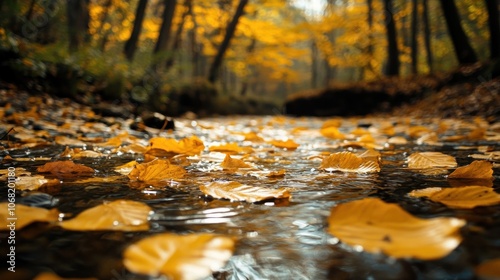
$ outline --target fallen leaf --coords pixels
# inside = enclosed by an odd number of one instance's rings
[[[204,278],[211,275],[214,272],[222,268],[227,261],[232,255],[235,247],[234,240],[230,238],[206,233],[202,234],[177,235],[169,233],[164,233],[145,238],[127,247],[124,252],[123,257],[124,266],[131,272],[157,277],[161,275],[173,280],[192,280]]]
[[[224,159],[221,163],[221,167],[224,169],[229,169],[227,170],[242,168],[251,168],[252,166],[239,159],[233,158],[228,154],[227,153]]]
[[[135,167],[135,166],[139,164],[137,161],[134,160],[121,165],[114,168],[114,171],[123,175],[129,175],[131,172]]]
[[[39,175],[31,175],[27,176],[20,176],[16,178],[16,189],[21,190],[36,190],[42,187],[50,187],[61,184],[59,183],[61,182],[57,179],[48,179],[43,176]]]
[[[333,126],[329,126],[329,127],[322,128],[321,127],[320,132],[324,137],[332,139],[341,140],[345,139],[346,138],[345,135],[340,132],[338,128]]]
[[[32,280],[97,280],[97,278],[63,278],[54,273],[50,272],[43,272],[39,274]]]
[[[129,179],[135,181],[140,181],[144,182],[155,181],[168,180],[182,178],[186,174],[186,170],[179,166],[171,164],[168,160],[155,159],[149,162],[136,165],[132,171],[128,175]]]
[[[66,157],[78,159],[79,158],[95,158],[102,157],[105,156],[101,153],[89,150],[83,150],[79,148],[69,148],[69,146],[66,146],[65,150],[58,156],[62,157]]]
[[[425,260],[439,259],[447,255],[458,246],[462,239],[458,230],[465,224],[464,220],[453,218],[443,218],[421,219],[413,216],[396,204],[387,203],[377,198],[366,198],[338,205],[332,209],[328,220],[329,224],[328,232],[350,246],[361,246],[365,251],[373,253],[383,253],[398,258],[415,258]]]
[[[444,154],[440,152],[416,152],[411,155],[407,158],[408,168],[415,169],[440,168],[452,168],[457,166],[457,163],[454,157]]]
[[[459,167],[448,176],[448,178],[458,178],[479,179],[489,179],[493,177],[492,163],[485,161],[475,160],[470,164],[466,166]]]
[[[319,168],[330,172],[333,171],[349,172],[354,173],[375,173],[380,171],[379,163],[368,158],[363,158],[353,153],[349,152],[338,152],[332,154],[328,157],[324,158]]]
[[[250,133],[245,133],[241,134],[244,136],[244,141],[258,142],[262,142],[265,140],[262,137],[258,136],[258,134],[254,132],[248,132]]]
[[[193,136],[189,138],[184,138],[179,141],[171,138],[165,138],[157,137],[150,139],[150,144],[147,149],[146,153],[151,154],[157,156],[169,156],[177,154],[196,155],[201,153],[204,149],[204,144],[197,136]]]
[[[209,151],[213,152],[217,152],[235,154],[239,154],[243,153],[247,154],[253,152],[253,149],[249,147],[241,147],[236,143],[229,143],[223,145],[213,146],[209,147]]]
[[[37,168],[37,171],[41,173],[50,173],[56,176],[65,178],[69,177],[86,176],[90,176],[94,174],[94,169],[81,164],[76,164],[72,161],[56,161],[52,162],[49,162]]]
[[[133,231],[145,231],[149,229],[149,224],[148,220],[152,210],[147,204],[129,200],[118,200],[111,202],[105,202],[102,204],[83,211],[74,218],[60,223],[61,227],[68,230],[81,231],[104,230]]]
[[[500,194],[496,193],[492,188],[481,186],[465,186],[467,187],[449,188],[431,188],[410,192],[409,195],[418,197],[425,196],[433,201],[442,203],[453,208],[458,208],[471,209],[480,206],[488,206],[500,204]]]
[[[276,147],[290,150],[294,150],[298,148],[300,146],[296,142],[290,139],[289,139],[285,141],[279,140],[273,140],[269,143]]]
[[[274,199],[287,199],[291,196],[287,188],[272,189],[246,185],[233,181],[227,181],[223,182],[219,181],[217,182],[213,182],[207,185],[200,186],[200,190],[205,194],[219,199],[228,199],[232,201],[245,201],[253,203],[265,200]]]
[[[0,218],[3,222],[3,224],[0,228],[3,231],[7,230],[9,231],[13,229],[15,230],[19,230],[30,224],[34,222],[57,222],[59,217],[59,212],[57,209],[53,209],[49,210],[44,208],[32,207],[20,204],[17,204],[13,207],[6,202],[0,204]],[[12,222],[13,228],[10,228]]]
[[[57,144],[65,146],[85,146],[86,144],[85,142],[64,136],[56,136],[54,139],[56,143]]]
[[[403,137],[399,136],[394,136],[388,139],[388,143],[393,144],[400,145],[404,145],[408,143],[407,139]]]
[[[494,259],[488,260],[480,264],[475,268],[475,272],[478,277],[479,275],[478,279],[483,280],[489,280],[500,279],[500,258],[498,258]]]

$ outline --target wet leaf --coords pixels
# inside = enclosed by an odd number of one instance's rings
[[[16,189],[23,190],[36,190],[42,187],[49,187],[54,186],[60,184],[60,181],[57,179],[48,179],[43,176],[39,175],[30,175],[28,176],[20,176],[16,178]]]
[[[138,165],[140,164],[136,161],[134,160],[121,165],[114,168],[114,171],[123,175],[129,175],[136,165]]]
[[[242,134],[244,137],[244,141],[258,142],[262,142],[265,140],[256,133],[254,132],[250,132],[248,133],[242,133]]]
[[[448,178],[458,178],[479,179],[489,179],[493,177],[492,163],[487,161],[483,161],[475,160],[470,164],[466,166],[459,167],[448,176]]]
[[[66,157],[78,159],[79,158],[95,158],[101,157],[105,156],[101,153],[89,150],[83,150],[79,148],[69,148],[67,145],[65,149],[59,156],[62,157]]]
[[[415,169],[441,168],[452,168],[457,166],[457,163],[454,157],[444,154],[440,152],[416,152],[411,155],[407,158],[408,168]]]
[[[85,146],[86,144],[85,142],[64,136],[56,136],[55,138],[55,142],[60,145],[67,146]]]
[[[330,127],[321,128],[320,132],[324,137],[332,139],[341,140],[345,139],[346,138],[344,134],[340,132],[338,128],[337,127],[329,126]]]
[[[415,258],[425,260],[439,259],[447,255],[458,246],[462,239],[459,233],[459,228],[466,224],[464,220],[453,218],[443,218],[421,219],[413,216],[396,204],[387,203],[377,198],[366,198],[342,204],[333,208],[328,219],[329,225],[328,231],[343,242],[352,246],[361,246],[365,251],[373,253],[383,253],[398,258]]]
[[[54,273],[50,272],[43,272],[39,274],[32,280],[97,280],[97,278],[63,278]]]
[[[233,158],[228,154],[226,154],[226,155],[222,163],[221,162],[221,167],[224,169],[229,169],[227,170],[242,168],[251,168],[252,166],[239,159]]]
[[[190,138],[184,138],[179,141],[171,138],[164,138],[158,137],[150,139],[150,144],[147,149],[146,153],[151,154],[157,156],[169,156],[173,154],[177,154],[196,155],[201,153],[204,149],[204,144],[199,138],[195,136],[191,136]]]
[[[155,159],[155,160],[149,162],[136,165],[132,171],[128,175],[129,179],[135,181],[140,181],[144,182],[155,181],[168,180],[182,178],[186,174],[186,170],[179,166],[171,164],[168,160]]]
[[[487,206],[500,204],[500,194],[496,193],[492,188],[481,186],[465,186],[467,187],[449,188],[429,188],[410,192],[408,195],[418,197],[425,196],[433,201],[442,203],[450,207],[455,208],[471,209],[480,206]]]
[[[349,152],[337,152],[339,153],[334,153],[329,156],[324,158],[319,168],[330,172],[333,171],[349,172],[356,173],[375,173],[380,171],[380,167],[378,162],[374,161],[369,158],[363,158],[353,153]]]
[[[123,260],[124,266],[130,271],[155,277],[162,275],[174,280],[193,280],[203,278],[222,268],[227,261],[232,256],[234,249],[234,240],[227,237],[210,234],[201,234],[179,235],[164,233],[145,238],[131,245],[124,250]]]
[[[236,143],[230,143],[226,144],[217,146],[213,146],[209,147],[209,151],[213,152],[217,152],[233,154],[245,154],[252,153],[253,149],[249,147],[241,147]]]
[[[111,202],[105,202],[102,204],[83,211],[74,218],[60,223],[61,227],[68,230],[82,231],[105,230],[132,231],[144,231],[149,229],[149,224],[148,220],[152,210],[147,204],[129,200],[118,200]]]
[[[66,178],[70,177],[85,176],[90,176],[94,174],[94,169],[81,164],[76,164],[72,161],[55,161],[53,162],[49,162],[44,165],[37,168],[37,171],[41,173],[50,173],[56,176]]]
[[[290,139],[289,139],[285,141],[279,140],[274,140],[270,141],[270,144],[276,147],[280,148],[284,148],[290,150],[294,150],[298,148],[300,146],[296,142]]]
[[[34,222],[57,222],[59,217],[59,211],[56,209],[49,210],[44,208],[33,207],[27,206],[20,204],[16,204],[14,208],[11,208],[7,202],[3,202],[5,203],[0,203],[0,220],[2,220],[3,224],[0,228],[1,231],[10,230],[10,223],[15,224],[15,230],[19,230],[30,224]],[[12,217],[16,220],[11,220]]]
[[[500,279],[500,258],[496,258],[498,259],[494,259],[488,260],[482,263],[475,268],[476,275],[480,278],[477,279],[484,280],[491,280]]]
[[[253,203],[265,200],[274,199],[279,199],[288,198],[291,196],[287,188],[274,189],[245,185],[238,182],[232,181],[225,181],[223,182],[219,181],[217,182],[213,182],[207,185],[200,186],[200,190],[205,194],[219,199],[228,199],[232,201],[245,201]]]

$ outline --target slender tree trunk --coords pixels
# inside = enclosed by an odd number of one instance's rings
[[[459,64],[469,64],[474,63],[478,61],[477,57],[460,23],[460,19],[459,15],[458,10],[453,0],[440,0],[441,5],[449,33]]]
[[[486,5],[488,14],[488,22],[490,34],[490,57],[492,60],[500,58],[500,24],[498,6],[498,0],[485,0]]]
[[[82,46],[83,42],[86,42],[90,37],[88,33],[89,14],[87,2],[86,0],[67,0],[67,14],[68,22],[69,44],[70,51],[76,51]]]
[[[246,95],[246,93],[248,89],[249,80],[248,76],[243,79],[243,80],[240,92],[241,97],[242,96]],[[247,56],[249,56],[253,53],[255,49],[256,43],[257,42],[255,37],[253,37],[250,44],[249,45],[246,49],[247,53]],[[251,74],[254,71],[250,71]]]
[[[104,10],[102,16],[100,20],[100,23],[96,33],[100,35],[102,37],[100,45],[101,45],[101,51],[104,51],[104,46],[106,45],[107,39],[109,33],[109,29],[103,36],[103,30],[105,25],[108,20],[110,8],[112,3],[112,0],[107,0],[104,5],[103,8]]]
[[[423,0],[423,11],[424,33],[424,42],[427,55],[427,63],[429,68],[429,72],[432,73],[433,71],[433,57],[431,45],[431,34],[429,17],[428,0]]]
[[[178,50],[181,44],[182,40],[182,34],[185,21],[187,17],[191,12],[192,4],[192,0],[185,0],[184,7],[185,5],[185,12],[183,13],[181,21],[176,31],[172,48],[172,53],[167,60],[166,65],[166,69],[168,69],[173,66],[174,62],[174,55]]]
[[[190,32],[190,40],[191,56],[192,72],[192,76],[193,80],[197,77],[202,75],[200,74],[199,59],[199,49],[197,43],[196,32],[198,27],[195,15],[193,11],[192,5],[192,1],[189,1],[190,8],[189,8],[191,19],[193,23],[193,27],[191,31]]]
[[[27,21],[31,21],[33,15],[34,9],[35,3],[36,5],[36,0],[32,0],[30,4],[27,12],[26,13],[25,17]]]
[[[368,63],[371,69],[371,61],[373,57],[373,0],[367,0],[367,6],[368,10],[367,19],[369,29],[368,40],[368,51],[369,59]]]
[[[212,83],[216,82],[217,77],[217,73],[222,63],[223,57],[228,47],[229,47],[230,41],[234,35],[239,19],[244,13],[244,9],[249,0],[240,0],[238,6],[234,15],[230,23],[228,24],[224,38],[212,63],[209,72],[208,80]]]
[[[166,51],[168,46],[168,42],[172,28],[172,24],[175,12],[176,4],[177,0],[164,0],[165,5],[163,14],[162,18],[162,22],[157,42],[156,43],[154,51],[155,54],[161,51]]]
[[[412,0],[412,12],[411,33],[411,71],[414,75],[418,73],[418,43],[417,38],[418,38],[417,34],[418,18],[418,1],[416,0]]]
[[[399,52],[397,44],[397,37],[395,21],[394,22],[393,13],[392,0],[384,0],[385,11],[386,31],[388,46],[387,50],[388,54],[388,58],[386,67],[385,71],[385,75],[390,76],[398,76],[400,69]]]
[[[141,32],[146,9],[148,0],[140,0],[137,7],[132,31],[130,37],[127,41],[124,48],[124,53],[126,57],[129,61],[132,61],[134,55],[137,49],[139,38]]]
[[[317,68],[317,61],[318,51],[315,43],[314,40],[311,44],[311,86],[312,88],[316,88],[317,86],[317,75],[318,77]]]

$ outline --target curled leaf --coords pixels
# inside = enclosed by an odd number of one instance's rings
[[[465,186],[467,187],[449,188],[429,188],[410,192],[408,195],[418,197],[425,196],[433,201],[442,203],[450,207],[457,208],[471,209],[480,206],[487,206],[500,204],[500,194],[497,193],[491,188],[480,186]]]
[[[350,152],[337,152],[339,153],[334,153],[329,156],[324,158],[319,168],[330,172],[333,171],[349,172],[354,173],[375,173],[380,171],[380,167],[377,161],[372,160],[369,158],[364,158]]]
[[[408,168],[415,169],[440,168],[452,168],[457,166],[457,163],[454,157],[444,154],[440,152],[416,152],[411,155],[407,158]]]
[[[360,246],[366,251],[373,253],[383,253],[398,258],[406,258],[410,257],[425,260],[439,259],[447,255],[458,246],[462,239],[458,230],[465,224],[464,220],[453,218],[443,218],[421,219],[413,216],[396,204],[387,203],[377,198],[366,198],[359,200],[345,203],[332,208],[328,221],[329,225],[328,231],[343,242],[352,246]]]
[[[448,176],[448,178],[456,178],[477,179],[488,179],[492,178],[493,174],[492,163],[485,161],[476,160],[467,166],[459,167]]]
[[[277,199],[288,198],[291,196],[288,189],[284,188],[276,189],[265,188],[241,184],[241,183],[233,181],[228,181],[226,182],[213,182],[207,185],[200,186],[200,190],[206,195],[221,199],[228,199],[232,201],[246,201],[251,203],[266,200],[273,199]]]
[[[233,170],[231,169],[246,168],[251,168],[252,166],[239,159],[233,158],[228,154],[226,154],[226,155],[222,163],[221,162],[221,167],[224,169]]]
[[[27,206],[21,204],[17,204],[13,207],[6,202],[0,204],[0,218],[3,222],[2,228],[0,226],[0,231],[7,230],[19,230],[30,224],[34,222],[57,222],[59,215],[59,211],[56,209],[49,210],[44,208],[33,207]]]
[[[186,174],[186,170],[179,166],[171,164],[168,160],[155,159],[155,160],[149,162],[136,165],[133,169],[128,175],[129,179],[135,181],[140,181],[144,182],[155,181],[168,180],[182,178]]]
[[[179,235],[165,233],[145,238],[131,245],[124,250],[123,260],[124,266],[129,270],[135,273],[149,275],[155,277],[162,275],[174,280],[191,280],[200,279],[210,275],[224,266],[228,259],[232,256],[234,249],[234,243],[233,239],[227,237],[210,234],[201,234]]]

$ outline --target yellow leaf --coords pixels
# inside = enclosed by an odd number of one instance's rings
[[[137,181],[148,182],[155,181],[168,180],[181,178],[185,175],[186,171],[184,168],[172,164],[167,160],[156,159],[149,162],[136,165],[134,169],[130,172],[128,176],[130,180]]]
[[[290,150],[294,150],[298,148],[299,144],[298,144],[294,141],[290,139],[289,139],[285,141],[277,140],[273,140],[269,143],[276,147],[280,148],[284,148]]]
[[[137,161],[133,160],[122,165],[115,167],[114,170],[118,173],[122,174],[123,175],[129,175],[136,165],[140,165],[139,164]]]
[[[449,188],[431,188],[415,191],[409,193],[410,196],[418,196],[416,197],[424,196],[428,197],[431,201],[439,202],[453,208],[458,208],[471,209],[478,206],[486,206],[495,205],[500,203],[500,194],[496,193],[492,188],[481,186],[465,186],[467,187]]]
[[[63,278],[54,273],[50,272],[43,272],[39,274],[32,280],[97,280],[97,278]]]
[[[415,169],[441,168],[452,168],[457,166],[457,163],[454,157],[438,152],[416,152],[411,155],[407,158],[408,168]]]
[[[209,151],[214,152],[228,153],[232,154],[247,153],[252,153],[253,149],[249,147],[241,147],[236,143],[230,143],[226,144],[217,146],[213,146],[209,147]]]
[[[259,142],[260,142],[264,141],[262,137],[258,136],[255,132],[251,132],[247,133],[243,133],[244,139],[244,141]]]
[[[211,275],[214,272],[222,268],[227,261],[232,256],[234,249],[234,243],[233,239],[227,237],[210,234],[201,234],[179,235],[164,233],[145,238],[127,247],[123,255],[123,262],[125,267],[132,272],[157,277],[161,275],[173,280],[190,280],[201,279]]]
[[[368,158],[363,158],[353,153],[349,152],[337,152],[339,153],[334,153],[329,156],[324,158],[319,168],[330,172],[333,171],[349,172],[354,173],[375,173],[380,171],[379,163]]]
[[[20,176],[16,178],[16,189],[23,190],[36,190],[42,187],[48,187],[55,186],[60,184],[60,181],[57,179],[47,179],[43,176],[39,175],[32,175],[30,176]]]
[[[117,200],[112,202],[105,202],[105,203],[83,211],[74,218],[60,223],[61,227],[68,230],[82,231],[103,230],[134,231],[145,231],[149,229],[149,225],[148,220],[152,210],[149,206],[144,203],[128,200]]]
[[[339,128],[342,124],[342,119],[328,119],[330,120],[326,120],[322,125],[322,128],[333,127]]]
[[[285,188],[275,189],[265,188],[241,184],[241,183],[233,181],[229,181],[225,182],[213,182],[207,185],[200,186],[200,190],[205,194],[219,199],[228,199],[232,201],[238,201],[257,202],[265,200],[274,199],[289,199],[290,195],[289,190]]]
[[[337,127],[329,126],[330,127],[321,128],[320,132],[323,136],[327,138],[334,139],[342,140],[346,138],[344,134],[341,133]]]
[[[243,160],[233,158],[228,154],[227,153],[224,159],[222,163],[221,161],[221,167],[224,169],[231,169],[246,168],[250,168],[253,166],[251,166],[243,161]]]
[[[54,139],[56,143],[57,144],[62,145],[81,146],[85,146],[86,144],[86,143],[79,140],[73,139],[66,136],[56,136]]]
[[[195,136],[191,136],[190,138],[184,138],[179,141],[169,138],[164,138],[158,137],[150,139],[150,144],[147,149],[146,153],[151,154],[157,156],[171,156],[177,154],[196,155],[201,153],[204,149],[204,144],[199,138]]]
[[[476,275],[480,277],[477,279],[488,280],[500,279],[500,258],[495,258],[497,259],[488,260],[482,263],[475,268]]]
[[[492,163],[486,161],[482,161],[476,160],[467,166],[459,167],[448,176],[448,178],[459,178],[480,179],[489,179],[493,177]]]
[[[328,231],[343,242],[352,246],[361,246],[365,251],[373,253],[383,253],[398,258],[415,258],[425,260],[439,259],[447,255],[458,246],[462,239],[459,233],[459,228],[466,224],[464,220],[453,218],[443,218],[421,219],[413,216],[396,204],[387,203],[377,198],[367,198],[342,204],[333,208],[328,219],[329,225]]]
[[[94,174],[94,169],[81,164],[76,164],[72,161],[57,161],[53,162],[49,162],[37,168],[37,171],[41,173],[50,173],[56,176],[65,178],[69,177],[86,176],[90,176]]]
[[[11,230],[19,230],[30,224],[34,222],[57,222],[59,215],[59,211],[56,209],[49,210],[44,208],[33,207],[27,206],[20,204],[16,204],[12,207],[6,202],[0,204],[0,219],[4,224],[0,227],[0,231]],[[10,220],[10,218],[18,218],[15,220]]]

